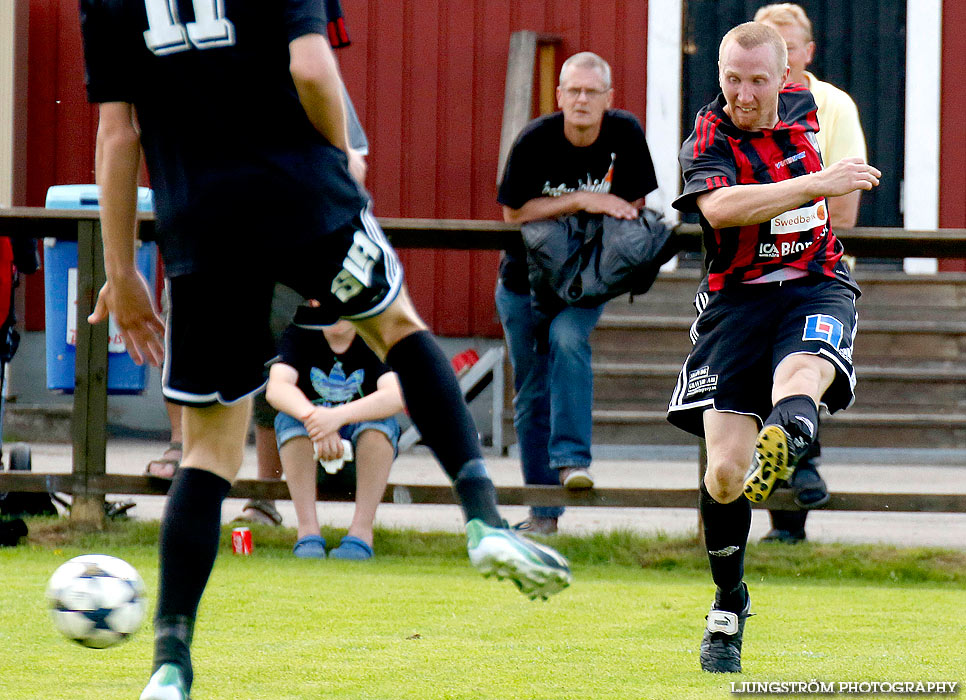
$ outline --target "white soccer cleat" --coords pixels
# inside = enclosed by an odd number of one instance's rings
[[[506,578],[512,580],[519,590],[532,599],[540,598],[546,600],[549,596],[559,592],[571,584],[572,577],[567,560],[552,548],[532,541],[508,529],[490,527],[477,518],[467,522],[468,552],[472,565],[486,577],[495,575],[499,580]]]
[[[166,663],[161,666],[153,675],[140,696],[140,700],[190,700],[181,671],[176,664]]]

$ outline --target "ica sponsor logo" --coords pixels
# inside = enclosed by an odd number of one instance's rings
[[[758,253],[758,258],[777,258],[791,255],[802,252],[810,247],[814,242],[810,240],[808,241],[784,241],[779,244],[769,243],[763,243],[759,244]]]
[[[826,204],[824,198],[812,205],[792,210],[775,217],[771,221],[771,233],[776,236],[785,234],[805,231],[819,227],[824,227],[827,222],[827,215]]]
[[[758,254],[760,258],[776,258],[780,257],[780,252],[778,246],[772,243],[761,243],[759,246],[759,250]]]

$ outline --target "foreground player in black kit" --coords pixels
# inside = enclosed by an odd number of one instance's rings
[[[100,104],[95,173],[100,193],[106,276],[91,322],[114,316],[134,361],[163,362],[164,397],[183,405],[184,457],[170,488],[161,527],[158,603],[156,612],[154,671],[141,700],[186,700],[192,683],[190,648],[196,613],[217,553],[222,503],[241,464],[253,393],[265,386],[265,363],[274,356],[268,320],[276,281],[322,303],[313,325],[331,324],[340,317],[351,320],[364,340],[398,375],[411,417],[451,478],[466,516],[470,560],[483,574],[511,578],[527,596],[545,598],[570,584],[569,566],[556,552],[507,530],[497,511],[495,492],[482,459],[477,434],[449,362],[414,310],[403,285],[400,263],[371,212],[371,202],[348,173],[342,81],[328,42],[322,0],[80,0],[89,100]],[[155,193],[158,240],[169,279],[171,306],[166,330],[134,265],[135,196],[142,146]]]
[[[723,94],[697,114],[694,130],[679,154],[686,187],[674,206],[683,211],[698,211],[704,233],[708,272],[694,301],[699,315],[690,333],[694,346],[683,367],[669,406],[670,422],[707,440],[708,468],[700,487],[700,506],[712,575],[717,591],[701,646],[700,665],[709,672],[740,672],[743,628],[750,611],[750,598],[742,577],[753,501],[766,500],[777,480],[789,478],[797,460],[815,439],[820,403],[832,413],[853,401],[852,347],[856,325],[855,300],[860,291],[842,261],[843,249],[830,228],[825,198],[876,186],[882,173],[857,158],[844,159],[824,170],[814,135],[818,128],[815,102],[803,85],[784,85],[788,74],[785,42],[774,29],[752,21],[728,31],[719,47],[719,82]]]

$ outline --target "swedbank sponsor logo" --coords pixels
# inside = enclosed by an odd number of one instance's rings
[[[774,217],[771,221],[771,234],[775,236],[809,230],[827,224],[827,213],[825,200],[823,199],[813,205],[792,210]]]

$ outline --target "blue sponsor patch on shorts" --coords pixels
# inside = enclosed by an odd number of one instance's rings
[[[802,338],[803,341],[815,340],[827,343],[838,350],[842,340],[844,332],[843,324],[839,320],[832,316],[825,314],[814,314],[806,317],[804,330]]]

